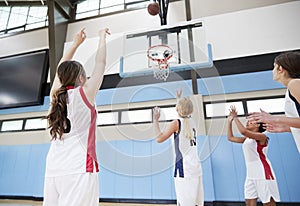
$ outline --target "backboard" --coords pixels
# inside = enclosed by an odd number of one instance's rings
[[[197,69],[204,68],[208,68],[213,66],[212,58],[211,47],[206,41],[205,30],[202,22],[193,22],[189,21],[176,26],[163,26],[159,29],[154,30],[140,31],[129,33],[125,33],[123,37],[123,51],[120,60],[120,76],[123,78],[137,76],[149,75],[153,74],[153,70],[151,68],[151,61],[147,56],[147,51],[151,46],[160,45],[166,45],[172,48],[174,53],[172,58],[168,60],[169,64],[170,72],[174,72]]]

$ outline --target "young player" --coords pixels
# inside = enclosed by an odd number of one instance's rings
[[[268,145],[268,137],[264,133],[265,130],[262,123],[252,123],[248,121],[246,127],[241,123],[237,116],[237,112],[235,107],[231,105],[230,112],[228,119],[228,129],[227,136],[229,141],[243,144],[243,149],[247,172],[246,177],[244,188],[245,201],[247,206],[256,206],[258,197],[261,200],[264,206],[274,206],[276,205],[275,201],[280,201],[280,198],[276,178],[270,162],[267,157]],[[244,137],[237,137],[233,135],[232,128],[232,122],[236,122],[235,123],[239,131]]]
[[[73,43],[69,50],[65,53],[60,61],[50,94],[51,102],[49,113],[47,117],[52,139],[50,148],[47,156],[46,169],[44,188],[44,206],[98,206],[99,202],[98,164],[96,154],[96,126],[97,112],[95,108],[95,98],[102,82],[106,63],[106,33],[108,33],[108,29],[101,30],[99,33],[99,43],[96,55],[95,64],[91,77],[87,80],[85,71],[82,65],[78,62],[72,60],[76,51],[86,38],[86,34],[83,28],[80,32],[75,35]]]
[[[272,132],[291,132],[294,138],[299,154],[300,152],[300,88],[300,52],[289,52],[287,53],[283,53],[277,56],[274,61],[273,75],[273,79],[281,83],[288,88],[285,97],[285,116],[274,116],[262,110],[258,112],[253,113],[248,117],[249,121],[262,122],[266,123],[266,127],[267,131]]]
[[[169,138],[173,136],[173,141],[175,157],[175,166],[174,175],[175,187],[177,199],[177,206],[204,206],[204,195],[202,179],[202,169],[200,160],[198,156],[196,136],[196,131],[192,124],[191,116],[193,111],[193,105],[192,101],[188,98],[181,98],[182,91],[178,91],[177,94],[177,103],[176,108],[179,118],[175,120],[168,124],[164,131],[161,131],[158,123],[160,115],[160,111],[158,107],[153,108],[153,115],[154,127],[156,135],[157,142],[159,143],[163,142]]]

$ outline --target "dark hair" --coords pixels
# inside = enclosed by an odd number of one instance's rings
[[[67,86],[76,86],[79,79],[80,75],[86,77],[86,75],[82,65],[78,62],[74,61],[65,61],[60,64],[57,70],[57,74],[59,79],[62,86],[53,93],[50,112],[47,117],[49,125],[51,135],[52,139],[56,139],[58,135],[61,140],[63,133],[70,133],[71,126],[70,121],[67,117],[67,104],[68,99]]]
[[[258,132],[262,133],[266,131],[265,127],[262,125],[265,123],[258,123],[259,125]]]
[[[299,78],[300,76],[300,52],[287,52],[279,55],[275,58],[274,62],[280,66],[282,66],[288,73],[291,78]]]

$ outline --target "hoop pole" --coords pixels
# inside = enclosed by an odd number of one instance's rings
[[[158,2],[160,6],[160,12],[159,14],[161,22],[161,25],[167,25],[167,17],[169,2],[169,0],[158,0]]]

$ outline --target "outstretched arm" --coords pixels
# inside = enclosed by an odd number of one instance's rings
[[[284,132],[288,132],[290,129],[286,128],[289,127],[300,128],[300,118],[298,117],[275,116],[266,112],[261,109],[261,112],[256,112],[249,115],[248,119],[251,121],[259,122],[263,122],[267,124],[271,124],[273,125],[280,126],[280,128],[273,131],[278,131],[280,130]],[[298,104],[300,104],[300,92],[299,87],[300,89],[300,79],[293,79],[288,83],[287,87],[290,93]]]
[[[96,53],[95,62],[95,66],[92,73],[90,78],[84,85],[84,90],[87,97],[89,101],[93,106],[94,104],[95,98],[100,87],[102,83],[106,64],[106,34],[110,34],[108,28],[104,29],[99,31],[99,37],[98,48]]]
[[[261,109],[260,108],[261,112],[255,112],[250,114],[247,118],[250,122],[262,122],[267,124],[280,125],[284,125],[290,127],[300,128],[300,118],[296,117],[277,116],[272,115],[268,113]]]
[[[178,102],[181,98],[182,96],[182,89],[178,90],[176,92],[176,98]]]
[[[177,132],[178,128],[178,125],[177,120],[173,120],[172,122],[168,124],[164,131],[161,131],[159,126],[159,122],[158,122],[160,115],[160,111],[158,107],[155,107],[153,110],[153,119],[154,129],[156,137],[157,142],[160,143],[164,142],[166,140],[175,132]]]
[[[234,111],[233,113],[231,109],[230,112],[230,113],[227,119],[228,122],[227,137],[229,141],[237,143],[242,143],[244,142],[246,138],[244,137],[237,137],[233,135],[232,127],[232,123],[235,117]]]
[[[73,57],[76,52],[76,51],[81,44],[83,43],[86,38],[86,36],[85,29],[83,28],[76,34],[75,35],[73,39],[73,42],[71,46],[67,51],[62,57],[60,60],[58,65],[57,68],[62,62],[72,60]],[[51,97],[53,93],[53,92],[61,86],[61,84],[58,78],[57,73],[56,74],[51,88],[50,95]]]
[[[241,123],[237,115],[237,112],[235,107],[233,106],[230,107],[231,111],[230,113],[232,117],[233,115],[233,119],[240,133],[245,136],[249,138],[254,139],[258,141],[262,144],[266,144],[265,143],[267,139],[267,138],[265,134],[259,132],[255,132],[248,129]],[[258,126],[257,123],[249,123],[248,121],[248,124],[256,124],[254,125]]]
[[[274,133],[289,132],[291,132],[290,127],[289,127],[285,125],[268,124],[264,124],[265,129],[269,132]]]
[[[262,144],[264,144],[266,142],[267,138],[265,134],[258,132],[254,132],[248,129],[242,124],[238,118],[239,117],[235,117],[234,119],[234,123],[235,122],[238,129],[241,134],[249,138],[257,140]]]

